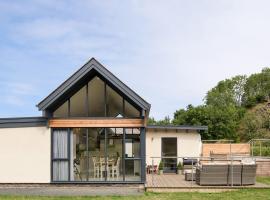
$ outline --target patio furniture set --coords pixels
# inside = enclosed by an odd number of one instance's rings
[[[195,179],[197,184],[200,185],[251,185],[255,184],[256,178],[256,171],[257,165],[255,164],[249,164],[237,163],[233,164],[215,163],[207,163],[196,167]]]
[[[199,185],[251,185],[255,184],[256,178],[256,172],[257,166],[254,160],[247,158],[243,158],[245,159],[223,162],[225,161],[217,161],[211,160],[211,162],[203,161],[199,164],[193,166],[193,168],[184,171],[186,181],[195,181]]]
[[[182,174],[185,176],[185,181],[196,181],[196,184],[204,186],[226,186],[235,185],[239,186],[250,185],[254,185],[256,181],[256,176],[257,164],[252,159],[248,158],[240,159],[236,159],[232,161],[226,160],[215,160],[211,159],[206,161],[202,160],[199,162],[195,159],[185,159],[184,157],[183,162]],[[148,165],[146,170],[148,174],[158,174],[158,165]]]

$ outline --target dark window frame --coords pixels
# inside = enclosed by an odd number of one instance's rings
[[[74,95],[83,88],[85,88],[86,92],[85,101],[85,113],[87,118],[104,118],[102,117],[90,117],[89,108],[89,98],[88,89],[89,85],[88,85],[91,80],[96,77],[100,78],[104,83],[104,101],[105,113],[104,117],[109,118],[116,118],[114,117],[108,117],[108,110],[107,108],[108,104],[107,100],[108,100],[107,96],[108,92],[107,93],[108,89],[107,88],[108,86],[119,95],[122,99],[122,109],[123,117],[121,118],[138,119],[144,118],[142,109],[137,106],[122,93],[118,91],[115,87],[106,80],[103,78],[97,75],[96,75],[86,83],[81,85],[76,92],[73,92],[64,102],[68,101],[68,117],[66,118],[83,118],[81,117],[71,117],[70,106],[71,106],[70,101],[73,95]],[[125,106],[125,100],[139,112],[139,116],[137,117],[127,117],[125,111],[126,110]],[[63,118],[61,117],[55,117],[53,116],[55,111],[63,104],[59,104],[54,110],[53,108],[52,114],[53,118]]]
[[[126,128],[124,127],[119,127],[124,130],[123,131],[122,142],[122,170],[123,176],[122,180],[117,181],[113,181],[107,180],[107,173],[105,176],[105,180],[97,181],[89,181],[88,176],[89,178],[89,171],[87,174],[87,181],[77,181],[71,180],[71,171],[70,167],[72,158],[70,157],[72,149],[69,147],[71,146],[70,141],[71,133],[73,133],[70,128],[57,128],[51,129],[51,182],[54,183],[79,183],[83,184],[92,183],[109,183],[107,184],[116,183],[145,183],[145,150],[146,152],[145,145],[145,128],[141,127],[140,130],[140,157],[128,158],[125,157],[125,152],[126,132]],[[53,155],[53,138],[54,130],[60,130],[67,130],[68,132],[68,158],[54,158]],[[140,162],[140,180],[136,181],[126,181],[126,177],[125,164],[126,160],[135,160],[133,161],[139,160]],[[58,161],[68,162],[68,181],[61,181],[53,180],[53,162],[55,162]],[[105,131],[109,128],[99,127],[100,128],[104,128],[105,133],[105,137],[104,152],[106,166],[105,166],[107,169],[107,157],[108,153],[107,142],[107,131]],[[89,132],[87,127],[87,151],[89,146],[88,141],[88,136]],[[89,159],[86,160],[88,160],[87,165],[89,169]],[[112,128],[120,128],[118,127],[109,127]],[[132,129],[139,128],[137,127],[133,127]],[[88,152],[88,158],[89,156],[89,150]],[[127,128],[130,129],[132,128]]]
[[[51,129],[51,182],[54,182],[53,177],[53,164],[56,162],[68,162],[68,180],[70,180],[70,163],[71,165],[70,160],[70,139],[71,133],[70,128],[54,128],[56,129]],[[67,158],[59,158],[54,157],[54,151],[53,146],[54,142],[53,137],[54,139],[54,131],[52,130],[63,130],[67,131]]]

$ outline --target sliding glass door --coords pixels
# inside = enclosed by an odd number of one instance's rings
[[[54,129],[52,137],[53,146],[52,153],[53,157],[52,162],[53,162],[52,173],[52,181],[59,182],[73,181],[78,182],[100,182],[109,181],[113,182],[134,181],[141,181],[141,141],[140,137],[141,129],[129,128],[130,129],[118,128],[76,128],[72,129]]]

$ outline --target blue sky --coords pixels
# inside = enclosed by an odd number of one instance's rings
[[[135,1],[57,1],[53,0],[33,1],[0,0],[0,117],[31,116],[37,116],[41,115],[35,106],[39,102],[80,67],[92,57],[96,58],[125,83],[153,105],[150,115],[160,119],[167,115],[173,116],[174,111],[191,103],[195,105],[201,104],[207,91],[220,80],[240,74],[249,74],[258,72],[264,67],[269,66],[270,60],[269,52],[270,40],[270,1],[226,0],[177,0],[161,1],[157,0]]]

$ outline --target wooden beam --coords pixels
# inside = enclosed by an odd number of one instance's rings
[[[102,127],[106,128],[113,127],[125,128],[125,127],[129,128],[134,127],[134,128],[139,127],[144,127],[144,121],[141,119],[53,119],[49,121],[49,126],[53,128],[67,128],[86,127]]]

